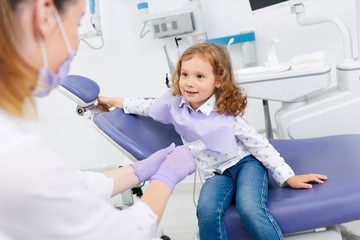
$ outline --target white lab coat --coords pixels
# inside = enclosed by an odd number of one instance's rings
[[[88,173],[77,170],[70,164],[55,154],[44,140],[35,132],[31,121],[18,118],[0,110],[0,231],[11,239],[42,240],[74,239],[78,240],[135,239],[158,239],[157,232],[156,216],[146,204],[140,201],[128,209],[120,211],[112,207],[108,200],[111,195],[114,181],[100,173]]]

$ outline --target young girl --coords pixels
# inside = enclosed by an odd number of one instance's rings
[[[200,140],[206,145],[207,149],[197,153],[199,171],[206,180],[201,190],[198,203],[197,212],[200,239],[208,240],[213,239],[227,239],[223,216],[230,203],[235,200],[237,210],[243,223],[253,239],[283,239],[282,232],[267,207],[268,169],[280,186],[288,185],[294,188],[312,188],[310,182],[322,183],[328,177],[318,174],[300,175],[296,176],[290,167],[268,141],[246,122],[243,116],[247,101],[234,78],[232,66],[229,55],[225,47],[203,42],[195,45],[187,49],[178,61],[176,71],[173,76],[172,81],[173,85],[170,91],[158,99],[126,98],[117,98],[99,97],[99,104],[107,108],[114,107],[123,108],[126,113],[131,113],[150,116],[159,121],[173,124],[185,143]]]

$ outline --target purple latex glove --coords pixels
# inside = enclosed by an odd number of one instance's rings
[[[197,163],[194,155],[188,148],[188,147],[183,145],[175,148],[173,152],[169,154],[167,158],[162,164],[157,172],[151,178],[151,180],[156,179],[160,180],[167,184],[170,188],[172,192],[175,186],[175,185],[185,178],[186,176],[191,174],[195,172]]]
[[[160,150],[154,153],[147,158],[143,160],[135,162],[131,164],[130,164],[134,169],[134,171],[136,175],[139,179],[139,183],[141,183],[147,180],[156,173],[160,166],[167,157],[169,153],[170,153],[175,149],[175,145],[173,142],[169,147]]]

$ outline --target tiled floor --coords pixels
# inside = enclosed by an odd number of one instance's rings
[[[193,202],[193,183],[182,183],[175,188],[174,192],[169,201],[162,219],[160,225],[160,229],[168,236],[173,240],[197,240],[196,234],[198,230],[197,227],[196,208]],[[340,226],[343,234],[343,240],[360,240],[360,237],[353,236],[350,233],[360,236],[360,220],[344,224]],[[197,202],[198,195],[199,191],[199,187],[197,186],[197,190],[195,196]]]

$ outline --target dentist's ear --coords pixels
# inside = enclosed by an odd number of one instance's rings
[[[36,0],[35,7],[34,19],[35,27],[38,32],[42,38],[44,38],[51,33],[56,25],[56,20],[54,14],[53,6],[54,4],[53,0]]]

